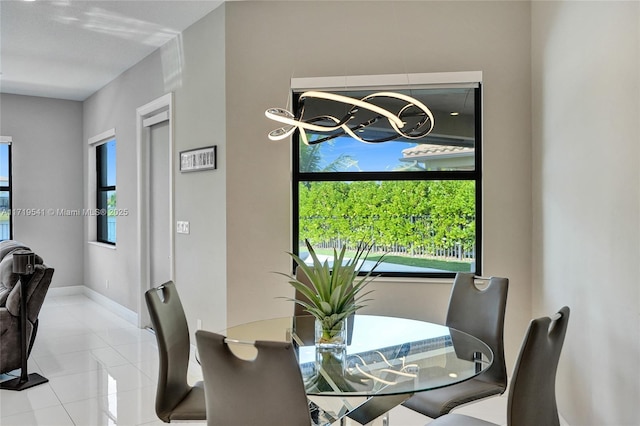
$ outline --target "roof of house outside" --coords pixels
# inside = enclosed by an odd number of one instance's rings
[[[416,146],[402,150],[403,157],[401,161],[432,160],[438,158],[446,158],[462,156],[473,156],[475,149],[467,147],[452,146],[428,144],[420,144]]]

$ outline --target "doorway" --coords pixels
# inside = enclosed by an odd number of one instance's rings
[[[149,141],[148,145],[149,153],[149,208],[148,212],[149,234],[149,278],[151,287],[155,287],[172,279],[170,267],[172,257],[170,243],[170,234],[171,224],[169,212],[171,207],[169,202],[170,186],[170,180],[168,163],[169,159],[169,119],[149,126]]]
[[[174,279],[174,196],[173,191],[174,185],[173,156],[172,94],[168,94],[137,109],[138,187],[138,219],[140,274],[139,313],[139,327],[144,328],[151,325],[143,294],[149,289]]]

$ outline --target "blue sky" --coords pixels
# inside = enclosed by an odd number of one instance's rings
[[[0,144],[0,176],[4,177],[8,177],[9,173],[8,172],[8,151],[9,145],[7,144]]]
[[[115,138],[107,142],[107,161],[108,165],[107,168],[108,180],[107,185],[116,185],[116,179],[117,181],[116,172],[116,140]]]
[[[321,149],[322,157],[326,164],[330,163],[342,154],[349,155],[358,161],[358,167],[364,171],[381,171],[392,170],[401,163],[398,159],[402,157],[402,150],[416,145],[415,143],[397,142],[393,141],[375,144],[363,143],[348,137],[341,137],[335,139],[334,143],[323,143]]]

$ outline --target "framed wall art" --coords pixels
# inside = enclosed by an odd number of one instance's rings
[[[189,172],[207,170],[212,170],[217,168],[217,146],[214,145],[180,152],[180,172]]]

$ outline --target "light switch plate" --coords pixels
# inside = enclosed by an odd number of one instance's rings
[[[187,221],[177,221],[177,230],[176,228],[177,233],[184,234],[189,234],[189,222]]]

